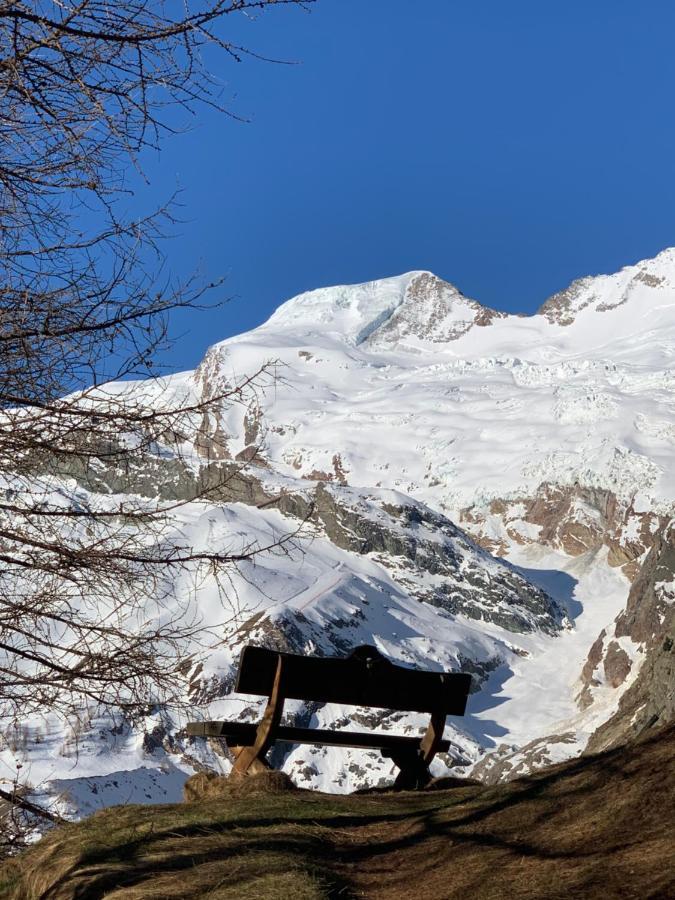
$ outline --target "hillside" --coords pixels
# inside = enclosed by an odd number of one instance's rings
[[[465,786],[401,794],[375,793],[341,796],[309,791],[255,793],[255,778],[217,799],[175,805],[118,807],[99,812],[84,822],[60,828],[3,869],[0,896],[6,900],[94,900],[105,897],[109,900],[184,900],[201,897],[273,900],[363,897],[396,900],[418,896],[430,900],[513,898],[560,898],[656,900],[675,893],[675,851],[671,840],[675,823],[675,729],[672,725],[631,746],[556,766],[535,775],[495,787]]]

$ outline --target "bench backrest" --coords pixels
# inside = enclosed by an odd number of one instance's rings
[[[265,648],[248,645],[242,651],[235,691],[244,693],[270,696],[279,658],[283,657],[283,691],[285,698],[378,707],[400,711],[437,712],[449,715],[463,715],[471,683],[471,675],[464,673],[445,673],[404,668],[388,661],[373,647],[359,647],[346,658],[324,657],[310,657],[273,651]]]

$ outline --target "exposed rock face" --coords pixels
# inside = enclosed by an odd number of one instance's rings
[[[671,611],[675,595],[675,520],[671,520],[659,533],[652,549],[629,595],[626,610],[617,618],[616,631],[617,638],[624,635],[631,637],[635,642],[643,643],[648,647],[655,645],[660,639],[664,626],[664,622]]]
[[[493,499],[487,507],[472,507],[462,511],[461,521],[481,546],[498,555],[506,553],[510,542],[521,544],[533,543],[542,544],[575,556],[606,546],[608,550],[608,564],[620,567],[628,578],[634,578],[640,567],[641,560],[652,545],[656,533],[667,519],[649,510],[636,510],[634,500],[621,500],[612,491],[575,484],[568,486],[542,483],[533,498]]]
[[[591,647],[580,677],[582,686],[577,701],[583,711],[594,704],[594,690],[602,686],[617,690],[622,687],[635,666],[640,667],[635,679],[620,696],[617,710],[591,735],[584,752],[593,753],[620,746],[638,738],[650,729],[671,723],[675,718],[675,519],[660,530],[631,588],[626,606],[613,623],[603,630]],[[522,747],[502,745],[485,757],[472,771],[473,776],[491,784],[514,778],[557,760],[559,748],[566,743],[574,744],[577,735],[572,731],[539,738]],[[633,654],[627,652],[626,646],[633,647]]]
[[[568,287],[548,298],[540,308],[537,313],[546,317],[550,323],[566,326],[573,324],[578,314],[588,308],[594,308],[599,312],[607,312],[625,304],[630,300],[632,294],[641,286],[657,289],[667,284],[667,280],[664,275],[652,270],[659,257],[653,260],[644,260],[636,266],[625,269],[611,276],[586,277],[573,281]],[[659,256],[663,258],[672,251],[666,250]]]
[[[490,325],[497,318],[504,318],[506,314],[483,306],[475,301],[469,299],[453,286],[429,272],[422,272],[415,276],[407,288],[404,302],[367,339],[368,344],[374,348],[397,344],[410,338],[437,343],[444,343],[457,340],[465,334],[475,325],[483,327]]]
[[[519,749],[502,744],[494,751],[486,755],[472,770],[472,776],[484,784],[495,784],[524,776],[558,761],[558,756],[566,757],[564,745],[574,745],[577,737],[573,731],[537,738]],[[563,752],[559,754],[555,753],[561,748]]]
[[[620,614],[615,623],[615,635],[619,638],[626,637],[641,645],[645,656],[636,679],[620,698],[618,711],[596,731],[589,741],[588,752],[594,752],[619,745],[635,738],[648,729],[669,723],[675,715],[675,522],[671,522],[659,535],[632,587],[625,611]],[[626,666],[625,661],[618,658],[612,641],[607,648],[603,662],[606,672],[620,684]]]
[[[225,394],[233,388],[227,381],[225,375],[227,359],[227,352],[222,346],[208,351],[202,362],[194,372],[194,381],[205,403]],[[229,435],[222,419],[216,411],[202,414],[201,420],[197,425],[196,434],[193,439],[196,451],[207,460],[218,460],[229,459],[232,455],[228,446]]]
[[[245,468],[232,461],[211,462],[196,473],[179,459],[152,458],[135,471],[120,472],[112,465],[68,473],[88,488],[115,492],[124,488],[139,494],[181,501],[203,496],[216,503],[238,502],[254,506],[274,504],[281,512],[317,526],[337,547],[361,555],[374,554],[411,596],[452,613],[492,623],[514,632],[528,632],[535,628],[554,634],[566,623],[564,611],[541,589],[530,583],[508,563],[495,560],[447,518],[407,498],[401,505],[377,500],[377,492],[368,496],[346,486],[317,479],[307,492],[280,491],[277,496],[263,485],[264,471],[254,465]],[[336,472],[344,476],[339,454],[334,457]],[[336,650],[348,648],[341,639],[335,641]]]
[[[606,680],[614,689],[623,684],[631,670],[632,666],[632,662],[630,657],[624,649],[615,641],[611,641],[608,646],[603,662],[603,666]]]
[[[406,595],[450,613],[494,624],[514,633],[527,633],[536,630],[553,635],[568,624],[565,612],[544,590],[526,581],[520,573],[507,563],[491,558],[448,520],[419,504],[397,506],[370,498],[350,489],[318,482],[311,494],[281,493],[275,503],[282,512],[305,520],[338,547],[361,556],[369,556],[385,567]],[[273,618],[258,612],[240,624],[227,641],[236,650],[248,642],[284,652],[304,653],[310,645],[314,654],[343,655],[362,642],[362,628],[367,627],[368,607],[352,607],[349,615],[333,615],[319,621],[294,608],[277,611]],[[500,658],[475,658],[457,653],[458,668],[473,675],[472,691],[477,691],[488,676],[500,663]],[[233,677],[205,680],[196,671],[191,693],[195,700],[213,699],[232,690]],[[252,496],[257,499],[259,492],[252,488]]]
[[[647,651],[646,656],[636,680],[621,697],[617,713],[598,729],[588,742],[587,751],[593,752],[627,743],[654,727],[671,722],[675,717],[675,616],[672,609],[667,619],[668,625],[663,629],[661,641]]]
[[[603,683],[618,687],[623,684],[632,668],[632,660],[621,643],[627,640],[649,656],[658,651],[666,637],[672,615],[675,596],[675,587],[672,583],[675,578],[675,530],[671,522],[657,533],[652,547],[631,588],[626,607],[617,617],[614,623],[603,630],[591,648],[586,662],[581,673],[582,690],[578,699],[582,708],[590,705],[593,687]]]
[[[538,314],[545,316],[550,323],[566,326],[574,323],[575,313],[591,304],[596,297],[592,294],[584,296],[588,288],[592,286],[594,279],[590,277],[585,277],[574,281],[566,288],[548,298],[538,310]]]
[[[577,701],[583,710],[592,703],[592,698],[591,693],[588,689],[593,682],[593,675],[603,659],[603,652],[606,635],[606,631],[604,628],[598,637],[591,647],[581,673],[581,678],[584,688],[578,698]]]
[[[356,491],[329,486],[320,482],[310,499],[297,495],[286,495],[279,500],[280,510],[303,518],[310,513],[333,543],[342,548],[361,554],[376,554],[378,560],[395,572],[395,577],[414,597],[450,612],[493,623],[514,632],[525,632],[538,628],[548,633],[555,633],[565,622],[565,613],[545,592],[529,583],[508,563],[492,561],[489,565],[483,551],[449,520],[440,514],[412,501],[400,506],[368,500]]]
[[[74,479],[79,485],[92,492],[111,493],[132,493],[142,497],[158,498],[164,501],[188,501],[202,497],[219,503],[240,502],[255,505],[270,501],[274,496],[263,489],[260,470],[254,465],[249,466],[242,462],[224,460],[206,463],[196,471],[179,458],[164,458],[153,456],[120,469],[114,464],[101,463],[95,467],[85,465],[77,459],[60,462],[59,474]]]
[[[506,314],[486,307],[464,296],[457,288],[428,271],[413,271],[400,276],[362,284],[344,285],[307,292],[292,299],[278,309],[268,323],[271,327],[306,331],[317,326],[332,333],[340,333],[353,345],[375,350],[422,343],[439,345],[459,339],[474,326],[486,327],[496,319],[506,318]],[[306,361],[315,357],[308,351],[301,351]]]

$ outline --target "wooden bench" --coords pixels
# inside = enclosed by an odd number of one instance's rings
[[[412,670],[393,664],[371,646],[360,646],[345,658],[319,658],[278,652],[248,644],[241,654],[235,692],[269,696],[260,724],[225,721],[190,722],[186,732],[192,736],[224,739],[234,758],[233,775],[257,774],[270,768],[264,758],[275,741],[321,745],[379,749],[384,757],[392,759],[400,771],[393,786],[397,789],[413,789],[422,787],[430,780],[429,765],[437,752],[448,751],[450,743],[442,737],[447,715],[463,715],[471,683],[470,674]],[[284,726],[280,724],[286,698],[418,712],[430,713],[430,722],[422,738],[369,732],[341,731]]]

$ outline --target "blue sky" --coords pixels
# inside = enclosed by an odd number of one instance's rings
[[[183,276],[197,269],[206,279],[227,275],[224,294],[234,299],[220,310],[176,314],[172,331],[181,337],[162,361],[173,369],[194,367],[209,344],[258,325],[285,299],[311,287],[368,280],[415,269],[432,270],[484,304],[511,311],[532,313],[546,297],[581,275],[613,270],[675,244],[675,57],[675,4],[667,0],[509,0],[318,0],[309,13],[281,6],[255,19],[227,23],[233,38],[262,54],[299,61],[298,65],[278,66],[250,59],[237,65],[216,54],[211,59],[223,79],[231,110],[250,120],[246,125],[202,109],[186,133],[166,140],[161,153],[144,160],[152,188],[135,198],[139,208],[180,188],[183,222],[166,246],[170,271]]]

